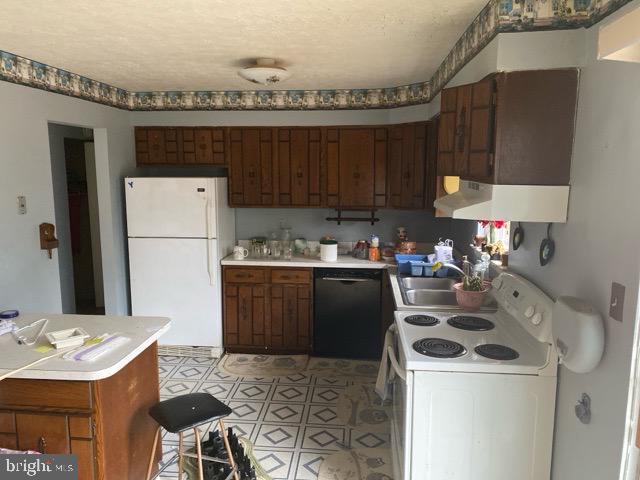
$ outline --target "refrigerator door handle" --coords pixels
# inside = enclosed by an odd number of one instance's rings
[[[209,179],[207,187],[206,206],[206,229],[207,237],[208,239],[218,236],[213,233],[213,221],[212,216],[215,199],[215,193],[216,185],[214,179]]]
[[[210,285],[214,286],[214,277],[215,269],[214,260],[215,256],[213,250],[213,239],[207,239],[207,271],[209,278]]]

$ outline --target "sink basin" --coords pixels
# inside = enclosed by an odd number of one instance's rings
[[[410,289],[405,291],[406,302],[411,305],[422,306],[439,306],[437,305],[453,306],[457,306],[456,295],[454,291],[440,290]]]
[[[408,290],[412,289],[444,291],[453,291],[453,285],[457,283],[457,279],[449,278],[413,277],[405,277],[401,279],[402,287]]]

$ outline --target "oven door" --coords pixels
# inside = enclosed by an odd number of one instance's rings
[[[413,382],[413,373],[405,369],[401,346],[396,334],[394,345],[387,348],[387,352],[392,370],[391,376],[392,380],[392,403],[391,436],[394,476],[395,480],[411,480],[411,453]]]

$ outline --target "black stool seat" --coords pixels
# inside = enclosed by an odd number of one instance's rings
[[[166,430],[172,433],[177,433],[202,424],[208,421],[215,420],[225,417],[232,413],[232,409],[208,393],[192,393],[179,396],[160,402],[152,407],[149,411],[150,416]]]

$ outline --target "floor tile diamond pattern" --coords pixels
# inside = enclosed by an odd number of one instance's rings
[[[390,442],[388,433],[353,430],[345,424],[338,414],[338,400],[347,387],[360,379],[345,377],[326,377],[312,372],[303,372],[280,377],[239,377],[222,372],[217,367],[218,360],[202,357],[159,356],[160,395],[162,399],[193,392],[207,392],[232,407],[233,413],[224,420],[238,435],[247,438],[254,446],[253,454],[265,471],[275,480],[317,480],[321,464],[328,455],[350,448],[369,448],[388,447]],[[167,466],[160,478],[176,478],[177,466],[174,458],[177,448],[177,435],[163,432],[163,464]],[[200,427],[203,437],[217,427],[217,421]],[[185,445],[193,445],[195,438],[191,430],[185,433]]]

